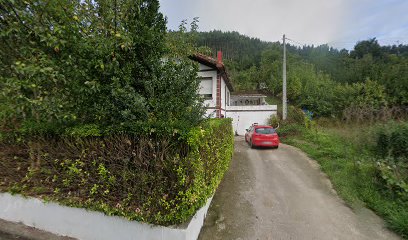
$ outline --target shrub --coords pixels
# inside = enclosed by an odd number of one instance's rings
[[[404,124],[397,127],[397,129],[391,134],[390,139],[391,156],[395,158],[401,158],[408,159],[408,124]]]
[[[152,126],[148,132],[136,134],[123,132],[105,136],[94,136],[95,125],[73,130],[76,135],[34,137],[19,144],[0,144],[0,190],[45,198],[71,206],[81,207],[101,211],[108,215],[124,216],[129,219],[164,225],[181,223],[193,215],[214,192],[228,168],[233,151],[233,135],[230,119],[213,119],[205,122],[200,126],[187,131],[169,130],[166,134],[163,129],[156,132]]]
[[[299,135],[303,133],[305,129],[306,128],[302,125],[298,124],[285,124],[281,126],[280,127],[277,131],[280,137],[285,137]]]
[[[408,159],[408,123],[393,123],[385,125],[377,130],[377,143],[375,147],[376,150],[379,155],[384,158],[388,156],[395,158]]]
[[[375,146],[375,151],[379,157],[377,161],[377,165],[376,170],[379,186],[390,195],[408,201],[408,123],[392,123],[381,126],[377,131],[377,142]]]
[[[86,124],[88,125],[76,126],[71,128],[67,128],[65,134],[72,136],[79,137],[97,136],[101,136],[101,131],[99,126],[95,124]]]
[[[388,159],[377,163],[377,173],[379,181],[382,185],[381,187],[385,190],[395,198],[397,197],[404,201],[408,202],[408,165],[398,161],[395,161]]]
[[[378,132],[377,136],[377,140],[376,151],[380,157],[384,158],[388,156],[389,155],[390,143],[390,139],[387,133],[383,130],[382,130]]]
[[[268,120],[268,124],[273,127],[275,128],[279,126],[279,119],[277,115],[275,114],[273,114],[273,116],[272,114]]]
[[[40,4],[36,1],[15,1],[2,4],[1,13],[0,29],[6,29],[1,33],[0,58],[0,130],[19,131],[30,134],[41,133],[59,134],[64,133],[66,127],[89,125],[97,124],[101,130],[124,123],[165,121],[169,122],[180,121],[196,127],[202,120],[205,109],[197,93],[200,82],[197,78],[198,64],[187,58],[195,48],[191,42],[185,40],[187,34],[181,30],[178,34],[183,48],[182,52],[172,47],[172,43],[167,37],[165,16],[159,13],[159,0],[139,1],[126,0],[113,3],[96,4],[92,1],[65,1],[63,10],[55,0],[47,4]],[[3,14],[7,12],[14,12],[19,14]],[[19,53],[10,50],[19,49]],[[39,20],[41,17],[50,21]]]
[[[289,106],[288,109],[288,113],[286,123],[292,123],[290,124],[297,123],[295,124],[305,125],[305,122],[307,119],[303,111],[299,108],[297,108],[293,106]]]
[[[293,106],[289,106],[288,109],[288,113],[287,118],[286,120],[281,122],[280,127],[277,131],[278,131],[279,136],[284,137],[298,135],[303,133],[305,129],[305,128],[309,128],[312,127],[313,123],[305,114],[302,110]]]

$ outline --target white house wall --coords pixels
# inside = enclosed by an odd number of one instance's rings
[[[199,65],[199,69],[200,71],[205,70],[209,70],[214,69],[210,67],[200,63]]]
[[[226,116],[226,110],[225,112],[226,106],[226,100],[225,102],[226,96],[225,92],[226,90],[226,86],[225,82],[223,78],[220,79],[222,79],[221,84],[221,107],[222,111],[221,109],[221,114],[225,116],[224,117]]]
[[[261,125],[264,124],[268,124],[268,120],[271,116],[277,114],[277,105],[258,105],[256,106],[229,106],[227,109],[227,117],[233,119],[232,123],[234,131],[236,131],[240,135],[244,135],[246,131],[253,123],[257,123]]]
[[[199,64],[199,67],[200,71],[198,72],[198,76],[199,78],[206,77],[211,77],[212,79],[212,99],[208,100],[205,100],[204,103],[205,106],[211,108],[215,108],[216,104],[216,92],[217,74],[217,70],[210,70],[213,69],[209,67],[202,64]],[[214,111],[214,109],[209,109],[208,108],[207,113]]]
[[[224,109],[228,109],[229,106],[228,103],[229,102],[231,101],[226,98],[230,97],[230,92],[228,88],[229,87],[225,87],[224,92],[225,97],[224,98],[222,101],[223,101],[225,107],[224,108]],[[227,112],[223,115],[226,117],[228,117],[228,112],[226,111]]]

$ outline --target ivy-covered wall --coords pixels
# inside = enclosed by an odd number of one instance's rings
[[[170,132],[158,132],[151,128],[149,133],[140,134],[126,133],[103,136],[56,136],[48,137],[44,136],[11,144],[6,142],[0,142],[0,191],[7,191],[58,202],[65,205],[101,211],[108,215],[124,216],[128,219],[163,225],[179,224],[185,221],[197,211],[215,191],[229,166],[233,151],[233,133],[230,119],[212,119],[204,122],[199,126],[183,132],[176,129]]]

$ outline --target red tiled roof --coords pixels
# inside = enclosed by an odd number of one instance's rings
[[[225,82],[229,90],[232,92],[234,91],[233,88],[231,81],[227,72],[224,64],[211,57],[205,55],[199,54],[195,54],[189,57],[189,58],[202,64],[207,66],[218,70],[218,71],[224,79]]]

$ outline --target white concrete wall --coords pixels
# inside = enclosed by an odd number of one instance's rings
[[[125,219],[121,217],[107,216],[100,212],[88,211],[84,209],[74,208],[59,205],[55,203],[47,203],[35,198],[27,198],[17,195],[13,195],[6,193],[0,193],[0,218],[8,221],[19,222],[32,227],[62,236],[67,236],[83,240],[114,240],[118,239],[123,240],[195,240],[197,239],[202,226],[212,198],[208,199],[207,204],[198,211],[188,224],[186,224],[181,227],[167,227],[151,225]]]
[[[239,135],[244,135],[247,129],[254,123],[262,124],[266,124],[271,115],[277,115],[277,105],[257,105],[255,106],[231,106],[227,107],[227,112],[226,117],[233,119],[232,125],[235,133],[236,130]]]

